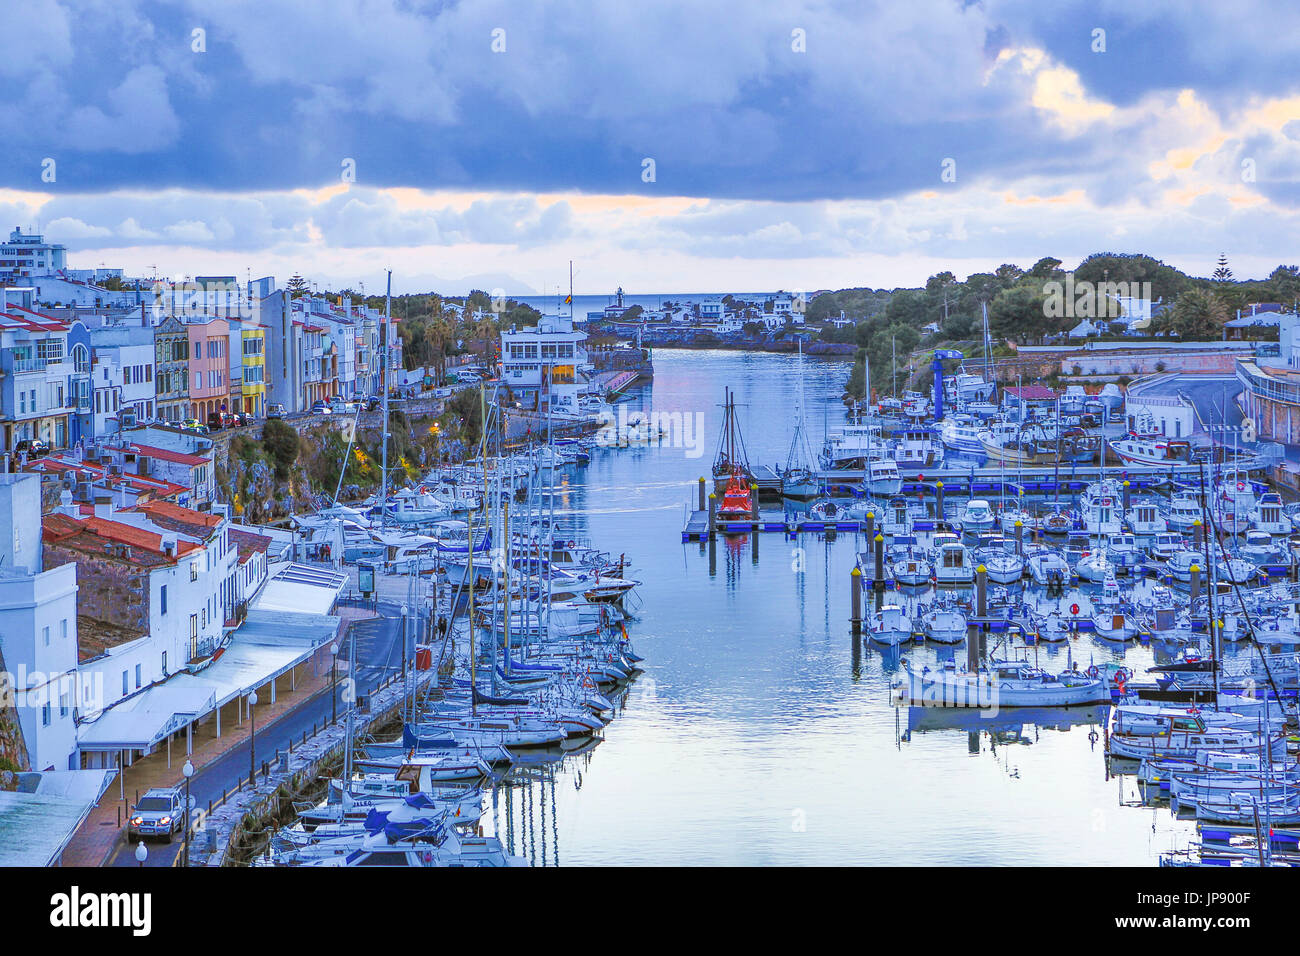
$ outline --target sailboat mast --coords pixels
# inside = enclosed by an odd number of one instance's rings
[[[467,572],[469,588],[469,619],[471,694],[471,713],[476,715],[476,706],[475,693],[477,689],[477,683],[475,633],[475,625],[474,616],[475,612],[474,543],[474,533],[473,510],[468,513]],[[487,501],[485,496],[485,509]]]
[[[380,515],[381,527],[386,523],[387,515],[388,480],[388,453],[390,420],[389,413],[389,387],[388,376],[390,360],[390,354],[388,338],[391,325],[391,270],[388,270],[385,303],[385,317],[381,340],[381,364],[382,412],[383,420],[381,428],[382,449],[381,454],[381,478]]]

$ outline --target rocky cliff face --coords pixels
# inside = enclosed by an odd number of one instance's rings
[[[13,785],[11,772],[25,772],[30,770],[29,758],[14,702],[14,689],[9,682],[9,672],[4,660],[3,646],[0,646],[0,790]],[[6,784],[7,778],[11,782]]]

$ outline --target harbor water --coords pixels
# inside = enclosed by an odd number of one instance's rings
[[[697,479],[710,473],[722,416],[723,386],[732,387],[750,463],[783,465],[793,431],[800,361],[796,356],[726,351],[656,350],[654,382],[631,391],[627,411],[679,412],[691,424],[666,446],[596,450],[588,467],[567,469],[556,505],[559,523],[580,538],[628,555],[641,586],[630,603],[636,647],[648,670],[632,686],[602,744],[523,785],[497,788],[484,821],[535,864],[828,864],[1155,865],[1159,853],[1185,847],[1195,822],[1174,820],[1167,808],[1142,807],[1134,776],[1108,776],[1102,737],[1105,708],[998,713],[895,707],[889,689],[900,677],[899,654],[851,637],[849,575],[865,539],[854,533],[718,537],[712,559],[708,543],[680,543],[681,527],[695,500]],[[842,362],[803,358],[804,396],[814,452],[825,428],[844,424],[840,394],[850,366]],[[1084,632],[1066,644],[1024,651],[1050,670],[1118,659],[1139,672],[1154,661],[1150,647],[1106,645]],[[965,650],[920,646],[903,650],[921,665]],[[1087,586],[1050,599],[1063,607],[1088,603]]]

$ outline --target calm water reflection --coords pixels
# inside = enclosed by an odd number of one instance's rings
[[[892,707],[888,687],[897,677],[898,655],[868,645],[855,649],[849,630],[849,573],[864,542],[859,535],[782,537],[779,533],[719,539],[712,563],[707,546],[679,543],[697,477],[708,474],[715,447],[723,385],[733,386],[751,462],[784,463],[793,429],[797,358],[743,353],[658,350],[655,382],[632,397],[631,408],[704,414],[705,443],[699,458],[680,448],[600,450],[587,468],[572,471],[556,507],[578,536],[632,559],[641,585],[632,632],[647,667],[600,746],[521,787],[500,790],[495,813],[502,834],[540,863],[581,864],[1153,864],[1159,852],[1183,846],[1193,826],[1140,806],[1133,778],[1107,778],[1098,723],[1104,710],[1005,713],[997,720]],[[848,365],[805,359],[805,395],[815,451],[824,427],[843,423],[840,396]],[[1080,635],[1069,645],[1076,661],[1099,661],[1125,653]],[[1046,667],[1064,667],[1067,649],[1061,645],[1037,651]],[[1129,665],[1149,666],[1152,650],[1135,646],[1127,651]],[[926,647],[909,652],[926,663],[953,650]],[[1066,593],[1063,607],[1087,597]]]

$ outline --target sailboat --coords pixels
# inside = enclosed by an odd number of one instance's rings
[[[804,409],[802,348],[799,344],[799,389],[794,433],[782,478],[782,493],[785,498],[806,501],[816,498],[822,492],[822,483],[812,465],[812,455],[805,428]]]
[[[714,489],[716,493],[725,494],[734,477],[741,479],[747,488],[750,482],[750,471],[743,439],[736,414],[734,393],[729,388],[725,390],[723,426],[720,433],[718,449],[713,466]]]

